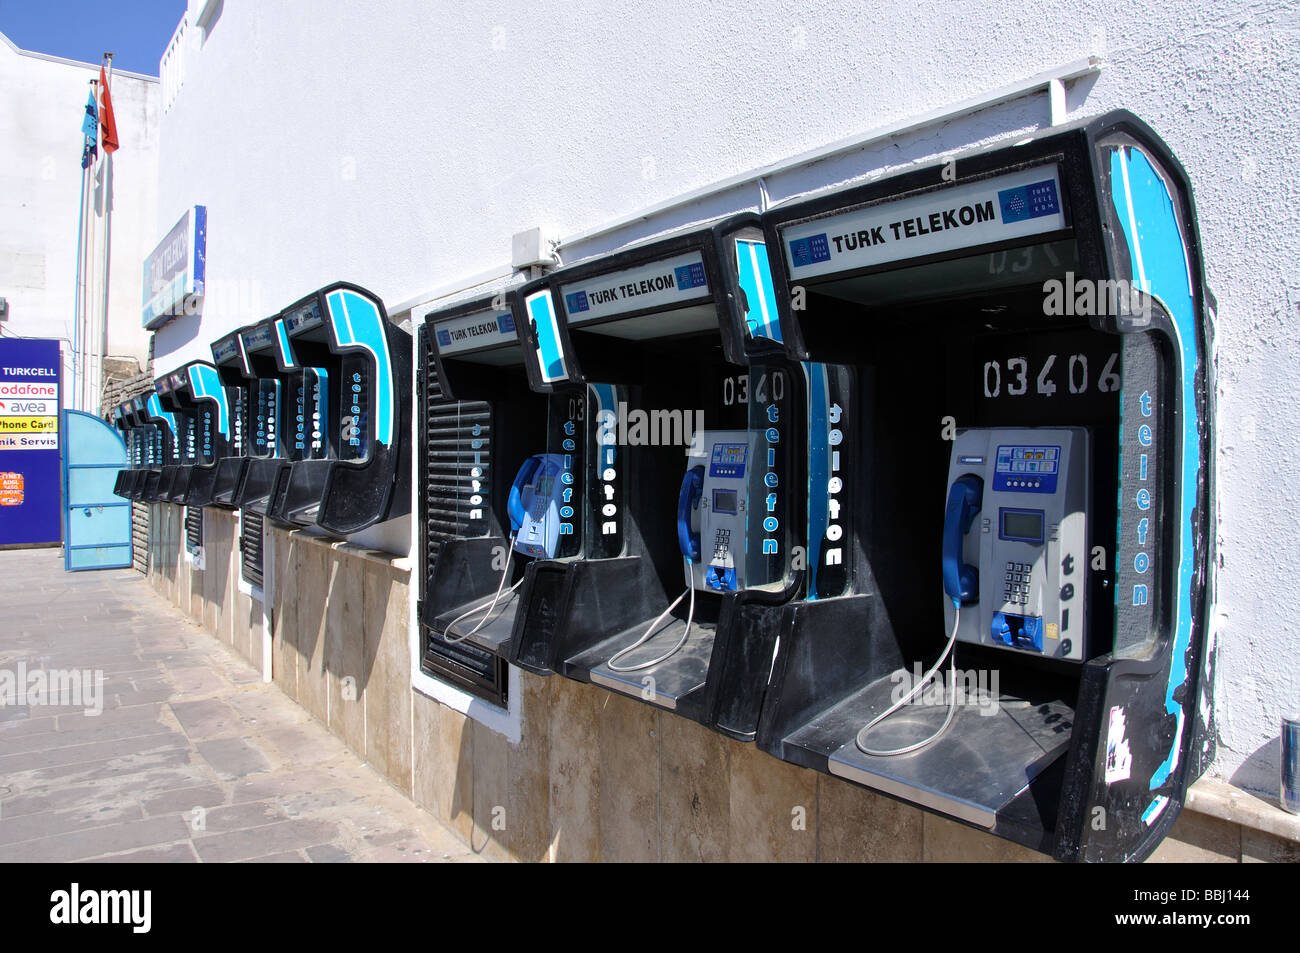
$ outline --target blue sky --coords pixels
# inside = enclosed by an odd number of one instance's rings
[[[114,52],[114,68],[158,76],[158,63],[164,49],[187,6],[186,0],[0,0],[0,30],[19,48],[95,64],[100,63],[103,52]]]

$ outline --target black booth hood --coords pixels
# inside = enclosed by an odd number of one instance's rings
[[[762,243],[761,220],[756,212],[748,211],[718,217],[667,230],[570,263],[523,285],[517,293],[515,311],[520,337],[527,350],[537,351],[539,342],[531,305],[541,292],[549,292],[556,323],[559,350],[566,360],[564,383],[580,383],[585,380],[568,333],[576,310],[605,310],[609,319],[623,320],[689,306],[711,305],[716,309],[724,356],[732,363],[746,364],[752,351],[770,349],[767,342],[745,333],[749,307],[737,266],[723,253],[726,240],[743,236]],[[565,296],[564,287],[626,273],[626,280],[589,292],[585,290]],[[649,272],[652,265],[663,266],[655,274]],[[552,389],[545,380],[537,389]]]

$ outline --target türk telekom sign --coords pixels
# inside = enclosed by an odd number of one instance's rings
[[[145,329],[153,330],[191,309],[204,294],[206,242],[206,207],[196,206],[187,210],[145,261],[143,267],[143,301],[142,324]]]
[[[0,546],[58,542],[61,538],[60,467],[60,385],[61,359],[58,341],[18,339],[0,339]]]

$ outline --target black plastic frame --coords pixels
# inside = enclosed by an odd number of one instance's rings
[[[571,560],[536,560],[529,565],[514,636],[512,662],[532,672],[556,672],[578,681],[592,682],[590,660],[624,646],[606,644],[622,633],[647,624],[672,601],[638,532],[628,523],[619,555]],[[717,315],[716,332],[724,361],[739,373],[763,358],[785,364],[793,388],[801,381],[798,365],[787,362],[778,342],[749,336],[744,320],[749,308],[727,249],[739,238],[762,240],[759,217],[748,212],[561,269],[523,286],[516,297],[516,320],[521,336],[532,333],[525,311],[528,298],[539,292],[549,292],[571,381],[582,384],[610,384],[586,367],[569,325],[561,287],[694,252],[700,255],[711,294],[673,307],[655,306],[622,312],[608,320],[624,321],[686,307],[711,306]],[[670,707],[676,713],[744,742],[754,739],[772,657],[781,607],[804,589],[804,571],[792,568],[781,591],[750,589],[719,595],[717,620],[703,684],[670,699],[655,692],[631,691],[627,685],[605,686],[655,707]],[[801,487],[805,485],[801,455],[793,453],[787,486],[794,495],[787,508],[789,538],[802,539],[805,508]],[[794,447],[802,446],[804,395],[801,387],[787,405],[794,410],[786,436]],[[635,497],[640,482],[636,466],[625,463],[624,503]],[[680,653],[643,672],[652,678],[675,670],[686,658]]]
[[[281,313],[281,321],[294,312],[313,304],[319,308],[331,356],[336,359],[329,365],[341,398],[342,385],[341,361],[346,354],[367,356],[371,367],[367,410],[373,416],[380,405],[378,376],[374,371],[378,357],[361,341],[342,342],[339,327],[342,319],[335,315],[330,302],[331,295],[356,295],[375,308],[388,357],[391,392],[387,397],[392,414],[392,431],[389,444],[380,443],[371,429],[366,456],[358,462],[336,458],[340,439],[337,415],[326,421],[330,457],[322,459],[305,459],[292,461],[288,474],[272,502],[270,516],[285,525],[316,526],[336,536],[345,536],[410,513],[410,430],[412,359],[412,336],[391,322],[380,298],[359,285],[337,281],[299,300]],[[286,330],[291,343],[297,334]]]
[[[802,317],[790,305],[800,284],[814,290],[816,281],[792,282],[784,255],[783,228],[824,215],[960,185],[1038,163],[1058,162],[1071,236],[1077,244],[1079,279],[1137,279],[1122,225],[1106,208],[1114,193],[1102,158],[1123,141],[1149,155],[1170,194],[1192,284],[1192,326],[1180,335],[1195,364],[1184,366],[1174,316],[1159,299],[1151,299],[1151,322],[1136,313],[1093,317],[1093,329],[1120,335],[1122,421],[1141,423],[1136,404],[1141,393],[1157,394],[1151,420],[1159,430],[1154,452],[1157,479],[1152,513],[1175,512],[1184,489],[1196,500],[1189,523],[1162,515],[1149,623],[1142,612],[1119,601],[1114,625],[1117,650],[1095,656],[1080,667],[1069,750],[998,814],[992,832],[1068,861],[1140,860],[1150,855],[1177,818],[1189,785],[1213,757],[1213,733],[1201,710],[1201,696],[1212,684],[1213,655],[1207,653],[1213,537],[1212,513],[1213,333],[1190,183],[1182,167],[1151,129],[1130,113],[1118,111],[1070,126],[1051,129],[1015,146],[990,148],[955,158],[955,166],[937,165],[771,210],[763,218],[787,351],[795,359],[836,359],[806,340]],[[902,664],[896,645],[872,635],[885,629],[867,580],[852,579],[846,595],[785,606],[780,646],[758,736],[759,746],[776,756],[829,774],[827,755],[839,744],[850,742],[858,726],[826,727],[826,715],[836,703]],[[1132,776],[1106,781],[1107,712],[1124,711],[1132,753]],[[1053,236],[1042,234],[1001,245],[972,246],[929,258],[890,262],[888,269],[1045,242]],[[1122,507],[1139,489],[1131,459],[1118,476],[1115,490]],[[819,723],[829,748],[791,746],[788,738]],[[1183,584],[1173,571],[1184,556],[1192,572]],[[1112,569],[1119,577],[1125,552],[1122,536]],[[1181,446],[1185,426],[1195,428],[1195,446]],[[1175,603],[1184,597],[1190,608],[1180,620]],[[1190,474],[1176,468],[1185,449]],[[1186,382],[1194,396],[1191,405],[1181,397]],[[955,181],[940,175],[944,167],[956,169]],[[938,599],[937,583],[920,597]]]
[[[287,427],[292,419],[291,395],[296,375],[293,369],[282,363],[277,342],[278,326],[281,319],[278,314],[239,330],[241,346],[253,380],[279,380],[281,387],[276,423],[276,439],[273,456],[264,457],[250,456],[243,480],[231,500],[238,506],[279,525],[283,525],[270,512],[271,504],[287,476],[291,461],[285,453]],[[252,419],[253,393],[249,388],[250,423]]]
[[[253,376],[244,353],[241,328],[222,337],[211,345],[214,365],[225,389],[230,411],[231,438],[229,442],[227,455],[217,460],[210,505],[229,510],[237,509],[240,489],[248,472],[249,458],[247,450],[249,435],[249,389],[247,383]]]

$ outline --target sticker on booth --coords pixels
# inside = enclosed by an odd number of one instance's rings
[[[24,474],[15,472],[0,472],[0,506],[15,506],[22,505],[24,498]]]

